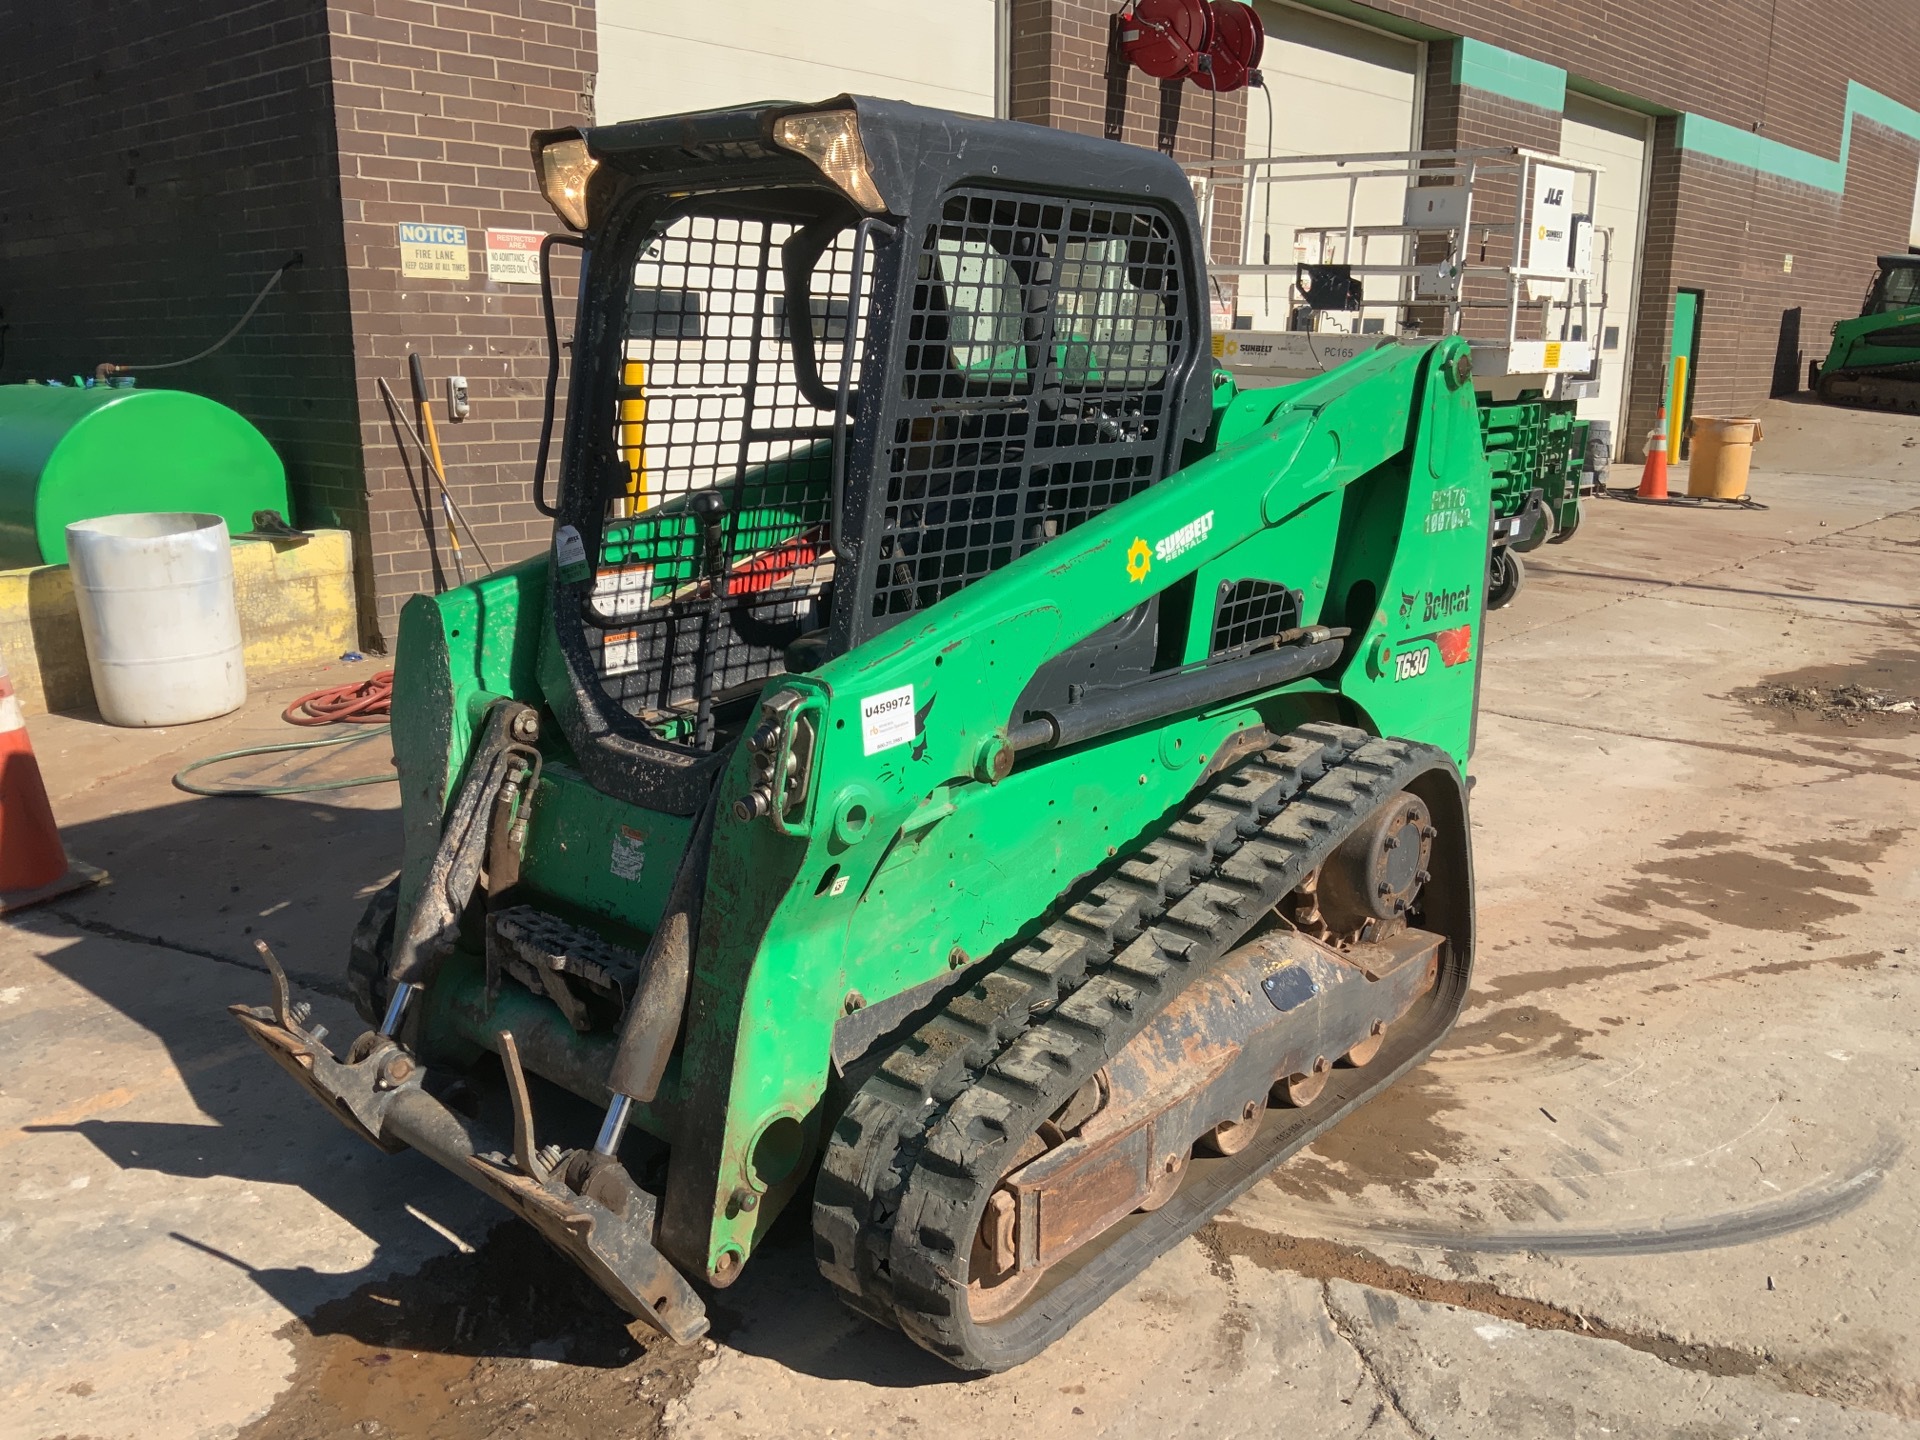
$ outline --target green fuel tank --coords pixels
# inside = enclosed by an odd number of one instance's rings
[[[70,522],[120,513],[190,511],[222,515],[232,533],[250,530],[254,511],[269,508],[287,516],[288,496],[284,465],[264,437],[242,416],[209,398],[178,390],[0,385],[0,569],[67,562],[65,528]]]

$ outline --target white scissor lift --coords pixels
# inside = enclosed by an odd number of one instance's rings
[[[1532,388],[1555,400],[1597,394],[1610,232],[1594,228],[1601,167],[1519,147],[1210,160],[1187,165],[1208,237],[1218,359],[1246,385],[1277,384],[1312,376],[1377,346],[1441,334],[1463,334],[1470,344],[1478,389],[1498,400]],[[1340,266],[1365,292],[1358,308],[1328,308],[1304,283],[1325,266]],[[1287,253],[1274,254],[1276,236],[1265,222],[1276,200],[1296,222],[1303,208],[1319,211],[1309,222],[1288,225]],[[1396,189],[1401,200],[1399,223],[1364,223],[1362,209],[1377,213]],[[1239,200],[1237,225],[1226,207]]]
[[[1594,227],[1601,167],[1519,147],[1212,160],[1188,165],[1208,240],[1215,357],[1244,388],[1281,385],[1315,376],[1375,348],[1457,334],[1469,343],[1476,392],[1486,412],[1489,453],[1512,455],[1514,468],[1496,469],[1496,500],[1489,555],[1488,605],[1497,609],[1515,598],[1525,571],[1519,555],[1547,541],[1569,539],[1612,454],[1611,424],[1591,420],[1583,453],[1549,451],[1543,438],[1550,425],[1571,422],[1567,403],[1598,395],[1611,233]],[[1292,253],[1274,254],[1276,227]],[[1522,453],[1543,468],[1523,469]],[[1559,470],[1554,454],[1576,468]]]

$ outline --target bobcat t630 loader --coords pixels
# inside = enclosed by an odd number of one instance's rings
[[[1302,384],[1241,393],[1211,365],[1207,287],[1190,187],[1160,154],[1035,127],[845,96],[537,135],[543,188],[584,254],[549,556],[405,608],[393,732],[403,791],[404,870],[355,933],[348,975],[372,1028],[337,1055],[309,1025],[275,965],[275,1003],[234,1014],[296,1080],[375,1146],[418,1149],[522,1216],[641,1322],[684,1342],[707,1328],[703,1291],[735,1282],[782,1209],[808,1204],[820,1272],[849,1304],[966,1370],[999,1370],[1034,1355],[1225,1204],[1427,1055],[1460,1011],[1474,944],[1466,790],[1489,550],[1489,478],[1464,342],[1383,348]],[[497,1056],[513,1106],[493,1134],[462,1112],[458,1075]],[[605,1108],[598,1136],[543,1129],[533,1075]]]

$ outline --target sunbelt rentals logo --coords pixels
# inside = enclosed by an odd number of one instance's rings
[[[1215,512],[1209,511],[1184,525],[1150,547],[1144,537],[1137,537],[1127,552],[1127,568],[1130,578],[1136,582],[1143,582],[1149,573],[1153,562],[1169,563],[1207,538],[1213,527]]]

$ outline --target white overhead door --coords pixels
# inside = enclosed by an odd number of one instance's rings
[[[1267,32],[1262,66],[1266,92],[1248,91],[1247,156],[1403,151],[1415,146],[1422,45],[1295,7],[1264,0],[1256,6]],[[1341,254],[1343,238],[1296,234],[1304,227],[1345,228],[1351,188],[1345,181],[1321,181],[1256,188],[1249,198],[1246,259],[1260,264],[1361,258],[1357,244],[1351,258]],[[1241,280],[1238,314],[1252,316],[1254,328],[1285,328],[1288,281],[1278,275],[1270,281],[1251,276]],[[1405,180],[1362,180],[1352,192],[1354,224],[1398,225],[1401,221]],[[1366,258],[1374,263],[1401,264],[1402,242],[1371,242]],[[1368,308],[1364,317],[1393,331],[1396,311]],[[1368,293],[1397,294],[1395,282],[1375,280],[1367,284]]]
[[[851,92],[991,116],[996,106],[996,0],[822,0],[800,5],[790,0],[709,0],[691,5],[674,0],[600,0],[596,7],[600,59],[594,110],[599,123],[777,100],[813,101]]]
[[[1598,179],[1598,198],[1594,220],[1596,231],[1611,231],[1605,270],[1607,309],[1597,328],[1602,364],[1600,395],[1579,403],[1582,417],[1612,421],[1616,454],[1622,453],[1627,379],[1633,342],[1632,323],[1636,308],[1650,129],[1650,118],[1569,91],[1562,128],[1561,153],[1569,159],[1605,167]]]

